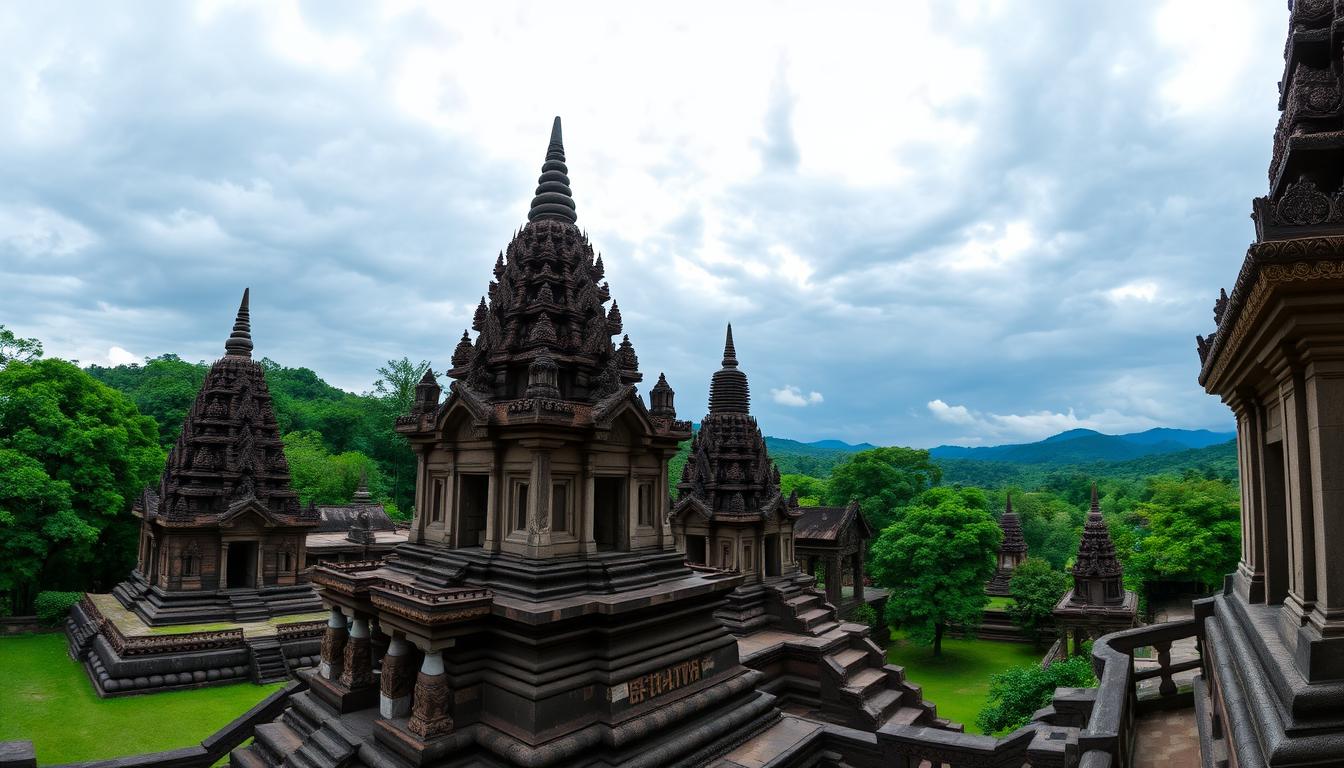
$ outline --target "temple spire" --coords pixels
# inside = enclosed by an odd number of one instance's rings
[[[245,288],[232,332],[225,344],[225,352],[227,356],[250,358],[253,346],[250,334],[249,295],[251,288]]]
[[[714,374],[711,381],[709,409],[709,413],[749,413],[749,388],[746,374],[739,369],[732,335],[731,324],[727,329],[722,364],[722,368]]]
[[[528,216],[529,222],[548,219],[575,223],[577,218],[575,205],[569,183],[562,138],[561,117],[555,117],[545,160]]]
[[[361,472],[359,482],[357,488],[352,497],[352,503],[357,505],[372,504],[372,496],[368,489],[367,474],[367,468],[361,468]]]

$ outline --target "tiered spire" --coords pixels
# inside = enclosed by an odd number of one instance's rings
[[[529,221],[549,219],[575,223],[577,218],[576,207],[569,184],[562,137],[561,117],[555,116],[546,156],[528,217]]]
[[[250,358],[253,347],[250,335],[249,292],[245,289],[232,332],[225,346],[226,355],[212,365],[170,453],[160,484],[157,509],[145,512],[182,524],[203,523],[224,517],[243,506],[257,503],[271,514],[298,525],[306,521],[290,483],[290,473],[262,366]]]
[[[230,337],[225,341],[225,355],[232,356],[250,358],[253,348],[253,344],[250,334],[249,296],[250,288],[245,288]]]
[[[604,305],[612,299],[604,277],[604,265],[586,237],[575,225],[576,214],[568,179],[560,123],[557,116],[527,223],[519,230],[494,265],[494,278],[472,318],[472,328],[478,332],[474,342],[466,332],[454,348],[449,376],[464,382],[474,393],[490,401],[518,398],[529,388],[531,362],[546,356],[556,365],[555,385],[560,399],[591,403],[616,394],[622,387],[641,380],[636,352],[628,339],[621,340],[622,320],[614,301],[609,312]]]
[[[358,486],[352,497],[352,504],[357,505],[368,505],[373,503],[372,496],[368,489],[367,469],[362,468]]]
[[[730,325],[726,334],[722,368],[712,376],[709,410],[692,445],[691,454],[678,485],[683,500],[697,499],[717,517],[740,518],[758,518],[770,513],[776,503],[782,504],[778,471],[769,457],[761,431],[749,411],[749,394],[746,374],[739,369]]]
[[[733,340],[731,324],[728,324],[721,369],[713,374],[710,391],[709,408],[710,413],[735,413],[748,414],[750,401],[748,381],[745,373],[738,369],[738,363]]]
[[[1094,605],[1108,605],[1119,604],[1124,601],[1124,591],[1122,583],[1123,568],[1117,558],[1114,545],[1099,506],[1097,486],[1094,481],[1091,492],[1091,506],[1084,528],[1073,570],[1075,584],[1073,602]]]

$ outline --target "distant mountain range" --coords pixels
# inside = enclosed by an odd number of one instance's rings
[[[1120,435],[1108,435],[1089,429],[1075,429],[1060,433],[1037,442],[984,447],[938,446],[929,451],[934,459],[964,459],[1019,464],[1082,464],[1127,461],[1155,455],[1171,454],[1223,444],[1235,439],[1235,432],[1155,428],[1142,432]]]

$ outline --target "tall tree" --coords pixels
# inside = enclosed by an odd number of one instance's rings
[[[47,359],[28,363],[12,361],[0,370],[0,488],[0,518],[7,557],[0,561],[0,581],[16,592],[15,610],[26,610],[36,588],[79,589],[108,586],[127,572],[133,560],[136,523],[128,511],[132,498],[156,477],[164,461],[154,420],[141,415],[129,399],[66,361]],[[43,560],[35,583],[31,575],[35,556]]]
[[[31,362],[43,356],[43,348],[39,339],[18,337],[10,330],[0,323],[0,367],[12,360],[17,360],[23,362]]]
[[[1140,539],[1127,565],[1145,580],[1180,580],[1197,581],[1212,590],[1235,568],[1240,546],[1239,497],[1235,487],[1221,480],[1209,480],[1195,475],[1183,479],[1157,478],[1150,481],[1151,497],[1137,506],[1137,513],[1147,520],[1147,535]]]
[[[1070,579],[1063,571],[1054,569],[1046,560],[1038,557],[1029,557],[1014,569],[1010,582],[1010,590],[1014,603],[1008,607],[1008,612],[1016,624],[1023,629],[1036,645],[1040,644],[1043,628],[1050,623],[1054,607],[1068,589]]]
[[[979,489],[932,488],[923,494],[883,531],[872,546],[870,571],[878,583],[891,591],[887,604],[887,620],[900,625],[915,642],[932,643],[935,656],[941,655],[941,642],[948,626],[977,627],[988,599],[983,588],[996,569],[996,553],[1003,533],[986,509],[986,499]]]
[[[832,470],[827,493],[829,503],[842,506],[856,499],[871,526],[879,531],[895,519],[898,508],[905,505],[928,488],[938,485],[941,479],[941,469],[931,461],[927,450],[898,447],[884,447],[858,452]]]
[[[204,380],[208,367],[203,363],[189,363],[172,354],[166,354],[159,357],[147,360],[143,366],[135,364],[106,367],[91,365],[86,369],[94,378],[129,395],[142,414],[152,417],[158,423],[160,444],[166,449],[176,441],[186,417]]]
[[[401,499],[404,484],[407,491],[413,491],[412,483],[403,483],[403,478],[414,476],[415,459],[407,441],[394,428],[396,418],[409,412],[414,400],[416,386],[429,368],[429,361],[422,360],[414,364],[406,356],[399,360],[390,360],[377,370],[379,377],[374,384],[374,392],[384,406],[386,438],[384,449],[392,475],[393,497]]]

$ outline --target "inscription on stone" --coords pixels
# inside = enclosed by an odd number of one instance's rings
[[[700,658],[693,658],[641,676],[628,681],[617,688],[626,688],[630,705],[636,705],[687,686],[699,680],[714,668],[714,661],[711,656]]]

